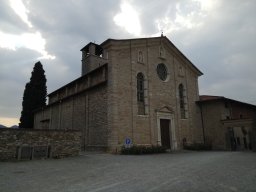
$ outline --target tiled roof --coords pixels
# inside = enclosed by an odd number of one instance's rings
[[[248,106],[255,108],[256,108],[256,106],[252,104],[243,102],[236,100],[227,98],[223,96],[219,96],[205,95],[201,95],[199,96],[200,100],[196,102],[201,103],[202,103],[214,101],[220,100],[225,101],[236,103],[237,103]]]
[[[206,95],[201,95],[200,97],[200,101],[205,101],[214,100],[223,99],[226,98],[222,96],[218,96]]]

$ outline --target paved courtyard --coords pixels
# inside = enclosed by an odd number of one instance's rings
[[[0,162],[0,192],[87,192],[85,191],[95,192],[136,191],[140,192],[161,191],[176,191],[181,192],[188,191],[203,192],[210,191],[215,192],[220,191],[237,192],[235,191],[252,192],[256,192],[256,153],[246,152],[178,152],[164,154],[135,156],[131,156],[104,154],[82,153],[79,157],[60,159],[36,160],[32,161],[12,162]]]

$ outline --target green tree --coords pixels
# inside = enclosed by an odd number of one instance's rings
[[[41,63],[37,62],[34,66],[33,70],[31,74],[30,82],[26,84],[23,96],[22,109],[19,127],[22,128],[33,128],[34,120],[34,112],[35,110],[43,107],[46,106],[46,100],[47,92],[45,72]]]

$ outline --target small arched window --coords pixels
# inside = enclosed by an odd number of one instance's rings
[[[186,114],[185,103],[184,88],[183,84],[180,84],[179,87],[179,98],[180,108],[181,118],[184,119],[186,118]]]
[[[138,53],[138,61],[139,63],[143,63],[143,53],[144,52],[140,51]]]
[[[144,115],[145,113],[145,104],[144,100],[145,102],[144,93],[144,75],[142,73],[138,73],[137,76],[137,97],[138,113],[140,115]]]

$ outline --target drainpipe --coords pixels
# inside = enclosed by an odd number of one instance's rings
[[[203,114],[202,109],[202,105],[199,103],[200,110],[201,116],[202,129],[203,133],[203,141],[205,145],[205,135],[204,122]]]

